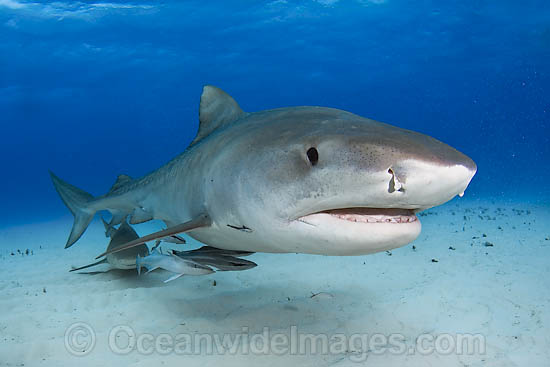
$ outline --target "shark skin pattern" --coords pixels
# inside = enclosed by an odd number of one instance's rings
[[[144,242],[184,233],[205,244],[220,249],[250,252],[285,253],[289,252],[330,255],[362,255],[396,248],[412,242],[420,234],[421,224],[415,213],[445,203],[458,195],[462,196],[477,169],[473,160],[455,149],[429,136],[369,119],[338,109],[310,106],[280,108],[252,113],[244,112],[233,98],[217,87],[205,86],[200,101],[198,135],[187,149],[168,163],[147,175],[135,180],[123,175],[106,195],[95,197],[51,174],[55,188],[76,219],[65,247],[71,246],[79,239],[97,211],[107,210],[117,218],[129,215],[131,224],[153,219],[165,221],[168,228],[122,245],[99,256],[138,246]]]

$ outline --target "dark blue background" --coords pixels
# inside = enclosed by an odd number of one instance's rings
[[[185,1],[185,5],[171,2],[26,2],[19,0],[0,0],[0,102],[2,177],[0,184],[2,225],[47,219],[68,213],[52,188],[47,169],[93,194],[103,194],[121,172],[137,177],[156,168],[182,151],[193,138],[197,128],[199,98],[203,84],[214,84],[226,90],[248,111],[292,105],[322,105],[345,109],[355,113],[432,135],[471,156],[480,168],[466,195],[473,197],[519,200],[547,200],[549,196],[550,44],[550,3],[546,1],[407,1],[403,0],[323,1]]]

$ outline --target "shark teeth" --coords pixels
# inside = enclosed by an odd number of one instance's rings
[[[416,216],[412,210],[398,209],[385,209],[363,208],[351,208],[349,209],[341,209],[325,211],[324,213],[330,214],[332,216],[342,220],[361,223],[410,223],[418,220]]]
[[[354,222],[373,223],[407,223],[416,221],[418,219],[415,217],[401,216],[397,217],[375,216],[348,215],[342,215],[330,214],[340,219]]]

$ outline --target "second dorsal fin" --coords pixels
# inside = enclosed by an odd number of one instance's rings
[[[110,189],[108,193],[114,192],[115,191],[124,185],[132,180],[133,179],[129,176],[124,174],[120,174],[117,178],[115,182]]]
[[[192,145],[196,143],[220,127],[236,120],[246,115],[246,112],[244,112],[233,98],[221,89],[214,86],[207,85],[203,89],[200,102],[199,115],[199,129],[197,135],[191,144]]]

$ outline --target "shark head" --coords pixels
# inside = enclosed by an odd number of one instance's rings
[[[402,246],[416,239],[421,229],[421,224],[415,213],[445,203],[454,197],[463,194],[476,171],[476,165],[471,159],[453,148],[429,136],[371,120],[341,110],[319,107],[293,107],[240,115],[238,120],[221,128],[210,135],[211,147],[221,152],[212,171],[212,178],[207,194],[213,221],[222,234],[208,243],[222,247],[224,240],[241,241],[244,248],[270,252],[294,252],[333,255],[356,255],[377,252]]]

